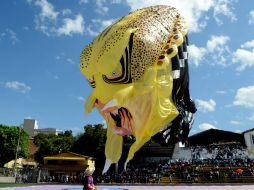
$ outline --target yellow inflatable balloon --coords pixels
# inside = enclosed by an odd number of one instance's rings
[[[103,172],[107,171],[111,163],[117,163],[122,155],[122,136],[127,135],[133,135],[136,141],[131,146],[128,155],[126,163],[134,157],[135,152],[139,150],[150,138],[162,130],[181,115],[181,120],[184,118],[181,110],[188,110],[192,104],[189,95],[188,83],[187,50],[187,27],[184,19],[175,8],[168,6],[154,6],[135,11],[117,21],[105,29],[100,35],[95,38],[93,42],[85,47],[81,54],[80,61],[80,69],[94,89],[86,101],[85,106],[86,111],[90,112],[95,106],[107,122],[107,139],[105,148],[106,162]]]

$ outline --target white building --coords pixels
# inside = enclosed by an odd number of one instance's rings
[[[48,134],[58,135],[59,134],[63,134],[63,131],[61,130],[59,130],[55,128],[45,128],[39,129],[37,120],[33,119],[24,119],[24,123],[23,126],[24,130],[28,133],[29,137],[29,138],[33,138],[35,136],[39,133]]]
[[[38,128],[38,125],[37,120],[31,119],[24,119],[24,122],[23,127],[25,131],[26,131],[30,138],[33,138],[36,134],[35,135],[35,130],[39,129]]]
[[[244,137],[248,152],[249,159],[250,158],[254,158],[254,128],[248,130],[244,132],[243,133]]]
[[[41,129],[36,129],[35,131],[35,135],[39,133],[48,134],[55,134],[53,135],[63,134],[63,131],[61,130],[59,130],[55,128],[43,128]]]

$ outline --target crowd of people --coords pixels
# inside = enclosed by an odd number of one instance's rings
[[[112,170],[101,176],[96,177],[99,183],[161,183],[163,178],[167,177],[170,184],[176,179],[180,180],[182,182],[191,182],[195,183],[202,182],[214,182],[219,180],[223,181],[227,178],[236,178],[244,176],[254,176],[254,159],[248,159],[247,152],[246,148],[240,145],[234,144],[229,145],[219,145],[201,146],[191,147],[191,151],[192,155],[191,159],[185,160],[181,159],[177,160],[166,160],[158,162],[154,162],[145,164],[141,163],[137,164],[130,164],[126,171],[123,171],[119,173],[114,170]]]
[[[244,159],[248,158],[248,156],[247,149],[241,145],[237,144],[222,145],[214,144],[215,145],[203,146],[197,146],[191,147],[192,157],[192,159],[202,159],[200,160],[207,159],[219,159],[217,160],[226,159]]]
[[[162,174],[167,170],[166,166],[164,169],[164,165],[166,165],[166,161],[162,162],[162,160],[159,164],[158,162],[153,162],[145,164],[140,164],[142,163],[136,164],[131,164],[127,167],[126,171],[119,172],[114,170],[115,169],[110,170],[106,173],[96,178],[97,183],[129,183],[133,184],[140,183],[156,183],[160,182],[158,180],[162,178]]]
[[[47,174],[40,177],[40,181],[43,182],[47,182],[52,183],[50,182],[66,183],[82,183],[84,176],[84,175],[85,174],[81,173],[77,175],[73,175],[61,174],[51,175]]]
[[[144,183],[162,183],[164,177],[168,178],[167,182],[172,183],[175,179],[179,179],[183,182],[191,182],[195,183],[202,182],[213,182],[227,178],[236,178],[244,176],[254,176],[254,160],[248,159],[232,159],[228,160],[210,159],[203,160],[199,159],[193,161],[181,160],[166,162],[165,161],[150,163],[146,165],[138,166],[130,165],[127,170],[120,173],[112,170],[101,176],[98,176],[96,180],[99,183],[129,183],[133,184]]]
[[[167,183],[188,182],[196,183],[209,182],[215,182],[219,180],[221,183],[225,179],[233,178],[231,179],[240,178],[246,176],[253,176],[254,180],[254,160],[248,158],[246,148],[239,145],[212,145],[208,146],[201,146],[191,147],[191,159],[165,160],[146,162],[130,162],[126,170],[118,170],[112,167],[108,172],[102,175],[94,175],[94,179],[95,183],[122,183],[127,184],[164,183],[166,178]],[[40,182],[78,183],[82,183],[85,177],[83,172],[76,175],[68,175],[64,174],[50,175],[49,172],[37,169],[29,169],[23,168],[17,176],[17,181],[28,182],[36,182],[39,174]]]

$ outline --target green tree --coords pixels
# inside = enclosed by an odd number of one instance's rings
[[[104,147],[106,139],[106,129],[102,127],[104,126],[101,124],[97,124],[93,126],[89,124],[85,126],[84,127],[84,133],[78,136],[76,141],[73,146],[72,151],[77,153],[89,156],[96,157],[97,153],[98,155],[98,150],[102,148],[100,147]]]
[[[43,141],[50,135],[42,134],[44,133],[40,133],[38,134],[34,137],[34,141],[33,139],[35,145],[39,147],[41,144],[42,142],[43,144]]]
[[[23,128],[20,128],[16,126],[12,126],[0,125],[0,167],[1,167],[6,163],[16,158],[15,157],[15,156],[18,147],[17,158],[18,157],[22,157],[26,158],[29,154],[29,149],[28,151],[29,143],[29,137],[28,135]],[[19,148],[18,146],[17,148],[18,140],[19,138]]]
[[[70,132],[66,132],[62,135],[48,135],[40,133],[34,137],[34,142],[39,148],[37,152],[35,154],[35,160],[39,162],[39,163],[43,163],[43,157],[49,155],[57,154],[63,152],[69,151],[73,145],[75,141],[75,139]]]
[[[72,151],[77,153],[96,158],[96,169],[95,173],[101,173],[102,170],[104,165],[105,160],[105,156],[104,152],[106,139],[106,130],[103,126],[102,124],[97,124],[93,125],[87,124],[89,125],[84,126],[84,133],[79,135],[72,149]]]
[[[65,136],[72,136],[72,130],[66,130],[64,133]]]

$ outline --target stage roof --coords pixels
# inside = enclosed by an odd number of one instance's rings
[[[192,146],[198,146],[196,145],[204,146],[214,144],[232,143],[239,143],[244,146],[246,146],[243,134],[236,133],[229,131],[225,131],[217,129],[210,129],[193,135],[188,138],[189,144]]]

